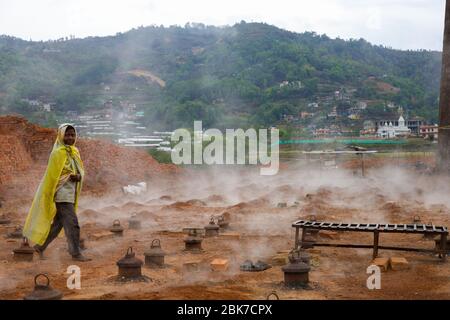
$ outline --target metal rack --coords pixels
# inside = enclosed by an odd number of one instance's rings
[[[334,247],[361,248],[373,248],[373,258],[377,258],[379,249],[423,252],[430,252],[438,254],[441,259],[446,260],[447,250],[447,241],[448,231],[447,227],[428,224],[373,224],[351,223],[338,223],[298,220],[291,225],[296,229],[295,236],[295,248],[305,247],[305,245],[315,246]],[[344,244],[322,243],[311,242],[305,240],[305,230],[326,230],[335,231],[358,232],[371,232],[375,235],[373,245],[355,244]],[[386,246],[379,246],[379,237],[380,233],[395,233],[416,234],[433,235],[440,236],[439,246],[438,244],[434,250],[429,249]],[[302,228],[302,237],[300,242],[299,231]]]

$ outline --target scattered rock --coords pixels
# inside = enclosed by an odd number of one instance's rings
[[[253,262],[251,260],[247,260],[240,266],[240,270],[242,271],[253,272],[258,272],[266,270],[272,267],[266,263],[259,260],[254,265]]]
[[[100,217],[102,214],[99,212],[91,209],[87,209],[80,212],[80,216],[83,217],[90,219],[94,219]]]
[[[321,250],[320,249],[310,248],[312,249],[307,249],[307,252],[311,254],[321,254]]]
[[[239,240],[240,238],[240,234],[238,233],[231,232],[228,232],[224,233],[220,233],[219,236],[226,239],[235,240]]]
[[[401,257],[391,257],[389,262],[392,270],[396,271],[409,269],[409,264],[407,260],[405,258]]]
[[[272,265],[277,266],[283,266],[287,264],[288,262],[288,253],[281,253],[274,256],[271,261]]]
[[[42,178],[47,165],[49,155],[56,136],[56,129],[42,128],[27,121],[24,117],[14,116],[0,116],[0,143],[2,151],[0,153],[0,194],[13,196],[17,194],[33,194]],[[103,193],[117,189],[124,185],[154,178],[160,175],[176,173],[181,171],[177,166],[170,164],[161,164],[145,151],[117,145],[105,140],[87,139],[80,138],[77,142],[77,146],[80,151],[86,171],[92,173],[87,175],[83,185],[84,191],[99,191]]]
[[[211,269],[214,271],[226,271],[228,268],[228,260],[226,259],[214,259],[211,263]]]
[[[388,270],[389,264],[389,258],[381,257],[377,258],[376,258],[372,261],[372,265],[376,265],[376,266],[380,267],[380,268],[382,272],[386,272]]]
[[[312,256],[310,260],[310,265],[313,267],[319,267],[320,265],[320,260],[319,256]]]
[[[187,201],[186,200],[186,204],[187,204],[195,206],[204,206],[208,205],[203,201],[198,199],[192,199]]]
[[[114,234],[108,231],[101,231],[103,232],[99,232],[87,235],[90,240],[92,240],[109,239],[114,237]]]
[[[184,263],[183,264],[183,271],[192,272],[199,271],[200,269],[201,261],[199,260],[190,260],[192,261],[188,261]]]
[[[401,210],[401,206],[397,203],[394,201],[388,201],[381,207],[382,209],[392,213],[396,213],[400,211]]]
[[[286,208],[287,207],[287,203],[285,202],[281,202],[277,204],[277,208]]]
[[[215,194],[213,195],[212,195],[206,198],[205,200],[209,202],[223,202],[225,201],[224,197],[220,195]]]

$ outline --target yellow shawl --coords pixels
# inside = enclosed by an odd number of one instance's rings
[[[58,129],[57,137],[50,155],[46,171],[35,195],[23,229],[23,236],[35,243],[41,245],[45,242],[49,233],[56,211],[56,206],[54,200],[55,193],[69,178],[70,174],[76,174],[76,172],[69,163],[68,157],[72,157],[81,177],[81,181],[77,183],[75,198],[75,210],[77,210],[79,197],[84,179],[84,167],[78,149],[74,146],[76,142],[71,146],[64,144],[64,138],[67,127],[71,124],[61,124]]]

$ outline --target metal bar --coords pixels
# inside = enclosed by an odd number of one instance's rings
[[[304,228],[319,230],[336,230],[344,232],[371,232],[378,231],[384,233],[392,233],[415,234],[432,234],[439,235],[447,232],[442,231],[428,231],[408,229],[398,230],[398,229],[366,228],[367,227],[364,228],[356,229],[356,227],[337,227],[339,228],[334,227],[330,227],[306,226],[299,225],[293,227],[297,227]]]
[[[412,224],[408,225],[404,224],[355,224],[320,222],[309,222],[300,220],[291,225],[294,227],[299,227],[303,228],[307,227],[312,229],[331,230],[347,231],[364,232],[371,232],[376,231],[388,233],[408,233],[423,234],[427,233],[440,234],[448,234],[447,228],[442,226],[426,225],[428,226],[422,225]]]
[[[355,224],[334,223],[320,222],[307,222],[300,220],[293,224],[296,229],[296,235],[295,244],[296,248],[302,247],[305,243],[305,248],[310,246],[357,248],[372,248],[373,252],[373,258],[376,258],[380,249],[387,250],[409,251],[413,252],[438,253],[441,259],[446,260],[447,252],[447,243],[448,229],[444,226],[425,225],[409,224]],[[374,232],[374,240],[373,245],[353,244],[319,243],[311,243],[305,241],[305,229],[322,230],[333,230],[359,232]],[[439,248],[430,249],[398,247],[390,246],[379,246],[379,236],[381,232],[388,233],[398,233],[421,234],[428,235],[432,234],[441,236],[440,241]],[[302,228],[302,236],[301,241],[299,241],[299,228]]]
[[[447,246],[446,248],[447,242],[447,238],[448,234],[443,234],[442,237],[445,238],[440,240],[443,242],[443,261],[446,261],[447,253]]]
[[[447,238],[447,234],[441,234],[440,245],[440,257],[444,260],[442,261],[446,261],[446,254],[447,256],[446,248]]]
[[[379,237],[379,233],[380,232],[376,231],[374,233],[374,237],[373,254],[373,259],[375,259],[378,255],[378,251]]]
[[[297,227],[295,231],[295,238],[294,249],[296,250],[298,249],[299,237],[299,228]],[[303,233],[303,228],[302,230],[302,235]]]
[[[302,244],[305,242],[306,232],[305,233],[306,229],[304,228],[302,228],[302,232],[301,243]],[[298,247],[301,248],[301,246]]]
[[[373,245],[353,244],[344,244],[322,243],[314,243],[314,246],[321,247],[339,247],[346,248],[365,249],[369,249],[373,248]],[[430,253],[434,253],[436,251],[433,249],[411,248],[402,247],[384,246],[378,246],[379,251],[380,250],[386,250],[401,251],[422,252]]]

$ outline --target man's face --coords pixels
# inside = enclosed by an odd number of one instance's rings
[[[67,128],[65,132],[64,140],[64,144],[69,145],[73,145],[75,143],[76,133],[75,135],[75,130],[72,128]]]

